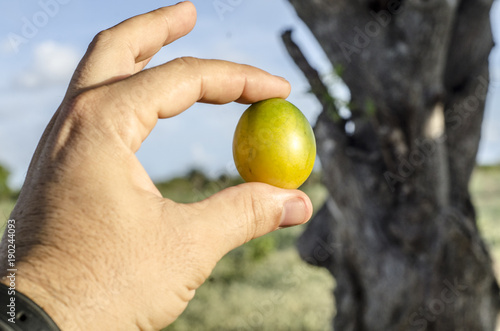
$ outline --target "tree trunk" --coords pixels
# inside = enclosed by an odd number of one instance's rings
[[[335,298],[337,313],[332,324],[337,331],[362,330],[494,330],[498,310],[500,306],[499,291],[489,254],[477,230],[474,209],[470,199],[468,187],[477,152],[488,84],[488,56],[493,44],[489,16],[492,0],[289,0],[321,45],[327,56],[351,91],[351,118],[344,120],[339,117],[335,103],[315,70],[311,68],[287,32],[282,36],[290,54],[309,81],[323,108],[315,128],[324,181],[331,195],[298,241],[299,252],[306,262],[327,268],[336,280]],[[345,132],[346,120],[355,124],[355,132]]]

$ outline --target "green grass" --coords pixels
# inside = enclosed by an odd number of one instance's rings
[[[180,318],[165,330],[271,330],[329,330],[334,305],[331,293],[334,285],[333,278],[324,270],[308,266],[301,261],[293,247],[289,246],[277,249],[264,258],[254,260],[243,252],[253,248],[243,247],[228,254],[217,266],[208,280],[197,291],[196,295]],[[288,230],[284,235],[279,233],[267,235],[255,241],[272,240],[277,242],[280,236],[289,237],[298,235],[299,231]]]
[[[4,226],[9,217],[11,212],[14,207],[15,203],[15,201],[11,199],[7,199],[9,200],[0,200],[0,232],[3,232]]]
[[[477,214],[477,224],[482,236],[489,247],[497,271],[497,275],[500,276],[500,165],[493,167],[482,167],[476,168],[470,185],[473,202],[475,206]]]

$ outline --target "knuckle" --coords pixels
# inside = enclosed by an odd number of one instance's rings
[[[182,56],[184,57],[179,57],[173,60],[172,61],[173,64],[177,66],[182,70],[188,68],[196,69],[201,66],[201,59],[193,57],[187,56]]]
[[[113,116],[107,116],[109,115],[107,111],[103,111],[103,101],[106,97],[106,88],[98,88],[86,90],[76,95],[69,100],[61,110],[63,116],[64,126],[73,131],[84,133],[89,137],[93,134],[98,134],[98,136],[102,136],[104,132],[110,132],[114,123],[112,122]]]
[[[65,101],[65,102],[58,112],[51,135],[52,147],[51,158],[65,164],[65,168],[69,169],[73,169],[82,165],[82,157],[88,160],[91,160],[87,157],[95,152],[96,142],[101,141],[103,136],[102,131],[99,127],[99,118],[93,114],[99,114],[97,107],[100,97],[96,94],[100,91],[89,90],[80,93]]]
[[[113,32],[111,29],[107,29],[100,32],[94,37],[90,45],[91,48],[95,48],[97,46],[106,45],[112,42],[113,38]]]
[[[101,97],[102,92],[101,89],[90,89],[79,93],[71,99],[69,105],[66,109],[68,118],[75,117],[80,119],[85,118],[93,118],[96,112],[97,106]]]
[[[203,75],[203,68],[205,61],[198,58],[192,57],[186,56],[188,57],[180,57],[173,60],[170,64],[173,65],[174,72],[179,76],[189,77],[190,81],[199,83],[199,91],[198,100],[202,99],[205,93],[205,87]]]
[[[243,200],[243,209],[245,217],[242,218],[245,223],[246,229],[246,242],[256,237],[260,229],[262,229],[266,222],[266,209],[264,202],[260,199],[259,199],[254,195],[250,195]]]

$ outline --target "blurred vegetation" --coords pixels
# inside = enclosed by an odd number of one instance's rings
[[[334,282],[326,270],[309,266],[300,260],[294,246],[296,239],[305,228],[296,227],[277,231],[256,239],[230,252],[219,262],[209,278],[197,291],[196,295],[180,318],[166,329],[166,331],[197,330],[328,330],[334,309],[332,293]],[[243,182],[239,177],[222,176],[216,179],[206,178],[201,171],[193,170],[184,178],[176,178],[156,185],[164,196],[178,202],[192,202],[199,201],[227,187],[239,184]],[[316,211],[326,198],[326,190],[320,183],[320,173],[313,173],[300,189],[310,196]]]
[[[329,330],[335,309],[332,294],[335,282],[325,269],[312,267],[302,262],[298,256],[294,246],[296,239],[304,229],[304,225],[294,228],[279,230],[252,241],[232,251],[221,260],[205,283],[198,289],[195,297],[178,320],[164,330],[166,331],[203,330],[298,330]],[[478,226],[486,242],[489,246],[495,263],[495,268],[500,274],[500,250],[500,166],[476,167],[471,183],[471,190],[478,217]],[[217,178],[208,178],[201,170],[193,169],[186,176],[171,179],[157,184],[163,195],[175,201],[187,203],[199,201],[225,188],[243,183],[240,178],[223,175]],[[0,214],[5,222],[13,208],[16,195],[7,185],[8,173],[5,168],[0,167]],[[327,194],[325,188],[320,184],[320,173],[313,173],[301,189],[310,196],[316,210],[321,206]]]
[[[0,165],[0,199],[4,200],[11,197],[12,193],[11,189],[9,187],[8,182],[8,178],[10,174],[10,173],[4,166]]]
[[[470,186],[473,203],[476,209],[478,227],[483,238],[489,247],[494,263],[494,267],[498,278],[500,281],[500,165],[495,166],[484,166],[476,168],[472,178]]]
[[[8,169],[1,165],[0,166],[0,226],[0,230],[3,229],[3,224],[8,218],[12,209],[13,209],[17,195],[17,193],[12,190],[9,186],[8,181],[10,173]]]

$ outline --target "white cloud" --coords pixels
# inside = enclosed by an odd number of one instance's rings
[[[71,46],[63,45],[53,41],[46,41],[36,46],[33,52],[33,58],[32,65],[16,77],[13,83],[15,87],[28,88],[37,88],[64,84],[68,83],[77,65],[81,55]]]

